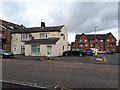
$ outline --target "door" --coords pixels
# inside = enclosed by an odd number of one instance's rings
[[[17,49],[15,44],[13,47],[13,54],[16,54],[16,49]]]
[[[49,51],[49,56],[52,56],[52,46],[47,46],[47,54]]]

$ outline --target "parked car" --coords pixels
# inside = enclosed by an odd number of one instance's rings
[[[81,57],[86,55],[85,54],[84,49],[80,48],[73,48],[72,50],[63,52],[63,56],[76,55]]]
[[[99,49],[95,48],[97,49],[93,48],[89,48],[94,52],[92,53],[98,52]]]
[[[106,54],[114,54],[114,50],[108,50],[107,49]]]
[[[4,50],[0,49],[0,52],[1,58],[10,57],[14,57],[14,54],[6,50]]]
[[[93,50],[91,49],[86,49],[85,51],[85,55],[88,55],[93,56]]]
[[[107,52],[104,51],[97,51],[98,54],[103,54]]]

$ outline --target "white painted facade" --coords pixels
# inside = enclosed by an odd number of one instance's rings
[[[25,56],[47,56],[47,46],[52,46],[52,56],[61,56],[63,52],[63,51],[67,51],[69,47],[68,46],[68,35],[66,30],[64,26],[63,26],[60,31],[59,33],[58,31],[52,32],[35,32],[30,34],[35,38],[33,39],[40,39],[40,33],[47,33],[47,38],[45,39],[50,38],[61,38],[55,43],[57,44],[43,44],[39,45],[40,47],[40,53],[32,53],[32,44],[24,44],[26,43],[22,41],[21,38],[21,33],[14,33],[10,36],[12,36],[11,45],[11,52],[13,52],[15,54],[22,54],[21,50],[21,46],[24,46],[25,48]],[[64,34],[65,37],[65,40],[63,36],[62,37],[61,34]]]

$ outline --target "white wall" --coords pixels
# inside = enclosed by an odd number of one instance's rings
[[[59,34],[60,39],[58,43],[59,49],[59,56],[61,56],[62,55],[64,51],[66,51],[69,49],[68,44],[68,35],[65,27],[62,27],[61,32]],[[64,38],[60,35],[63,34],[65,35],[65,40],[62,39]],[[64,50],[63,52],[63,45],[64,46]]]
[[[50,45],[52,44],[44,45],[40,45],[40,53],[32,53],[31,49],[31,45],[27,44],[25,46],[25,56],[47,56],[47,46],[52,46],[52,56],[59,56],[59,50],[58,45],[54,44]]]
[[[11,52],[13,52],[13,46],[16,46],[16,54],[22,54],[21,51],[21,46],[24,46],[24,42],[21,42],[21,34],[12,34],[11,47]]]
[[[60,38],[57,43],[52,45],[52,52],[53,56],[61,56],[63,53],[63,45],[64,47],[64,51],[67,51],[68,49],[68,35],[66,30],[65,27],[62,27],[61,32],[45,32],[44,33],[48,33],[48,37],[52,37],[50,38],[55,37],[56,37]],[[37,54],[33,54],[31,51],[31,45],[26,44],[28,45],[23,44],[26,42],[21,42],[21,34],[12,34],[11,48],[11,52],[13,52],[13,46],[16,45],[17,49],[16,54],[22,54],[21,51],[21,46],[25,46],[25,55],[28,56],[46,56],[47,50],[47,45],[40,45],[40,55],[39,53]],[[43,33],[43,32],[37,32],[35,33],[31,33],[35,40],[36,39],[40,39],[40,33]],[[64,38],[60,35],[63,34],[65,35],[65,40],[62,39]]]

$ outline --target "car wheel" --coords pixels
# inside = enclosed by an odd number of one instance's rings
[[[65,56],[68,56],[68,53],[65,53]]]
[[[84,55],[80,53],[79,56],[82,57]]]
[[[90,55],[93,56],[93,54]]]

